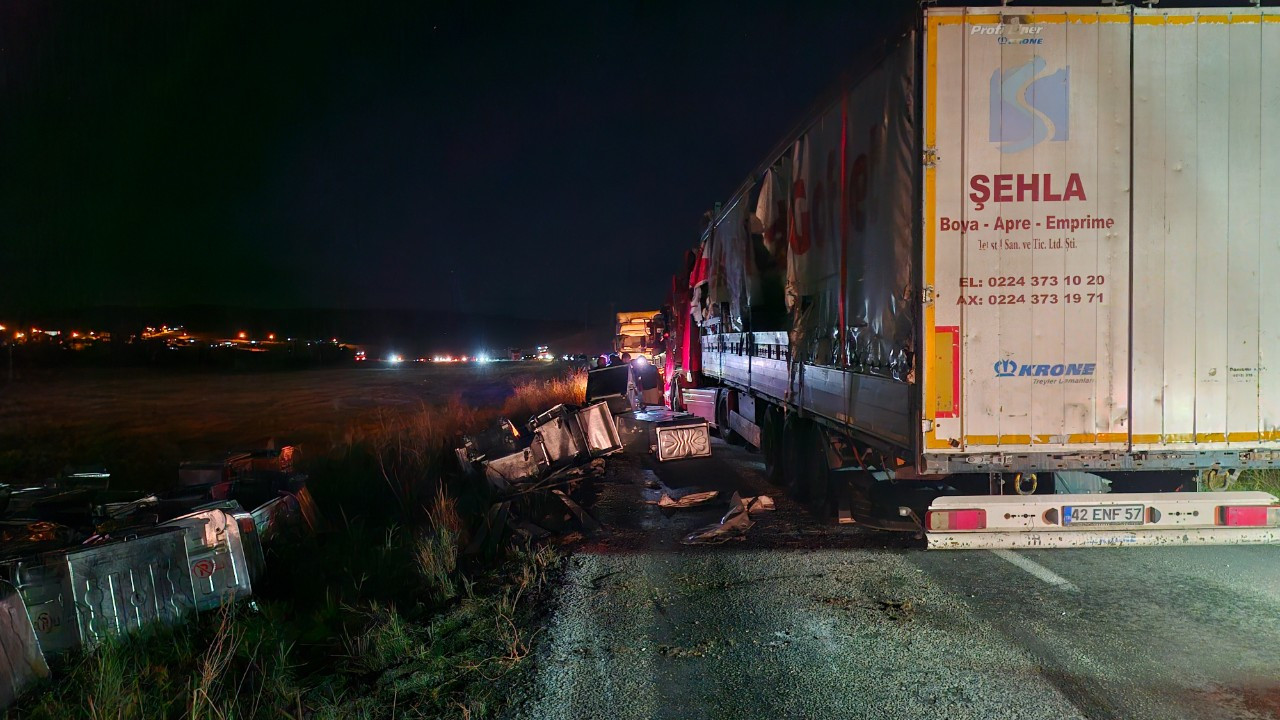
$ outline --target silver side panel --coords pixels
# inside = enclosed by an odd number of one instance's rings
[[[241,534],[241,528],[232,514],[219,508],[212,508],[192,513],[164,523],[161,527],[176,527],[182,529],[185,537],[188,559],[197,610],[215,610],[225,602],[232,602],[252,596],[252,588],[249,565]]]
[[[793,382],[789,379],[787,360],[749,355],[742,334],[704,337],[703,373],[757,396],[845,425],[855,431],[907,450],[911,449],[911,385],[887,378],[858,373],[843,369],[801,365]],[[760,339],[769,337],[758,335],[754,347],[757,353],[763,352]],[[725,338],[725,351],[718,350],[719,338]]]

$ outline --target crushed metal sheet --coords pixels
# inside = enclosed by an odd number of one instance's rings
[[[773,500],[768,496],[755,496],[743,498],[736,491],[731,498],[728,510],[719,523],[701,528],[683,538],[683,544],[715,544],[737,539],[744,539],[746,532],[755,524],[750,518],[750,511],[772,511],[775,507]]]
[[[555,489],[551,491],[559,497],[564,504],[575,516],[585,531],[590,533],[600,531],[603,527],[597,520],[588,513],[577,503],[571,499],[561,490]]]
[[[727,516],[723,522],[704,527],[689,534],[682,540],[682,544],[716,544],[734,540],[745,539],[745,534],[754,524],[747,512],[741,511]]]
[[[49,676],[49,669],[35,634],[34,628],[21,597],[13,585],[0,580],[0,709],[8,707],[33,682]]]

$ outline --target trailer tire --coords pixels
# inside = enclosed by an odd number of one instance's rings
[[[828,466],[826,441],[823,429],[811,421],[793,417],[788,419],[784,432],[785,464],[784,470],[790,495],[804,503],[822,520],[830,519],[833,506],[833,489]]]
[[[730,408],[728,392],[722,392],[717,400],[716,415],[717,428],[720,436],[727,444],[739,446],[746,444],[745,439],[740,435],[731,429],[729,425],[729,416]]]
[[[772,485],[781,485],[785,484],[784,471],[783,440],[784,416],[778,408],[771,406],[764,411],[764,418],[761,430],[761,451],[764,457],[765,471],[766,480]]]

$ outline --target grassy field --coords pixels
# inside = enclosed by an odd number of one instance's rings
[[[87,652],[55,659],[54,678],[24,696],[9,716],[34,719],[215,718],[270,718],[491,717],[501,710],[509,687],[521,680],[538,622],[539,599],[559,558],[553,548],[521,545],[484,520],[491,500],[486,482],[458,473],[452,452],[457,436],[503,415],[520,421],[559,402],[582,402],[586,374],[562,367],[526,364],[377,368],[252,375],[152,375],[133,373],[83,373],[9,386],[0,397],[0,440],[9,472],[39,477],[70,461],[100,460],[129,479],[164,486],[174,479],[177,460],[276,436],[302,443],[309,487],[329,529],[268,548],[266,582],[254,586],[255,603],[202,614],[174,627],[156,627]],[[477,552],[463,553],[473,538],[481,545]]]
[[[0,385],[0,481],[39,481],[69,464],[103,464],[115,474],[112,487],[161,489],[173,481],[179,461],[205,458],[226,450],[262,445],[268,438],[301,445],[304,457],[321,456],[360,439],[388,421],[446,403],[484,409],[501,407],[517,383],[563,375],[564,365],[535,363],[492,363],[481,365],[370,365],[352,368],[265,373],[172,373],[141,370],[76,370]]]

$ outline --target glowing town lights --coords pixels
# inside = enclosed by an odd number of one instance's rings
[[[71,334],[71,338],[76,338],[81,337],[79,333],[75,331],[74,330]],[[0,330],[3,330],[2,326],[1,328],[0,326]]]
[[[0,325],[0,332],[3,332],[7,330],[7,329],[4,325]]]
[[[246,339],[247,337],[247,333],[243,331],[242,331],[238,333],[238,338],[241,339]]]
[[[274,333],[270,333],[269,335],[268,333],[268,340],[272,340],[273,341],[275,340],[275,336]]]

